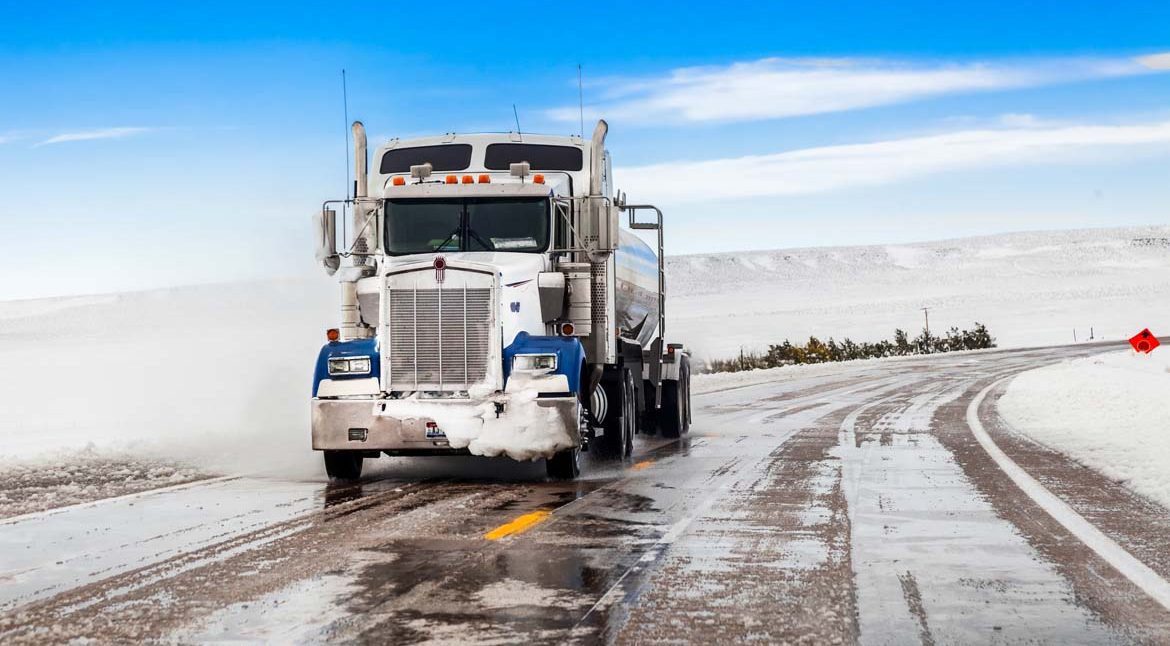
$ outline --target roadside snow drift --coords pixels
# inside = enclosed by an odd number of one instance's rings
[[[1148,355],[1127,350],[1073,360],[1022,373],[1013,380],[998,404],[1001,415],[1012,427],[1053,449],[1061,451],[1114,479],[1123,481],[1132,489],[1170,508],[1170,353],[1161,348]]]

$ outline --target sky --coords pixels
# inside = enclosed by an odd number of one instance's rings
[[[314,273],[311,216],[323,200],[345,196],[347,127],[340,72],[346,69],[348,117],[365,121],[373,142],[396,136],[514,129],[513,104],[524,131],[574,135],[579,129],[577,65],[582,65],[585,119],[607,118],[617,186],[637,202],[655,202],[666,210],[668,254],[820,246],[897,243],[1014,231],[1161,224],[1170,219],[1170,2],[792,2],[696,4],[663,2],[369,4],[365,3],[26,3],[0,2],[0,300],[145,289],[172,285],[299,276]]]

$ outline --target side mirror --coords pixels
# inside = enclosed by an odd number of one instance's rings
[[[336,245],[336,211],[329,209],[324,209],[314,215],[314,222],[317,233],[317,246],[315,254],[317,261],[321,263],[328,275],[332,276],[340,266],[340,257],[337,252]]]
[[[585,218],[581,229],[586,242],[592,245],[597,251],[606,252],[613,251],[617,244],[618,232],[617,210],[605,198],[593,196],[588,198],[583,209]]]

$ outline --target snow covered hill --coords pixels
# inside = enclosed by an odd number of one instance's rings
[[[1005,234],[995,236],[901,245],[824,248],[682,256],[668,259],[668,335],[688,343],[701,358],[727,357],[744,350],[763,350],[771,342],[806,339],[810,335],[872,341],[890,336],[896,327],[916,334],[923,326],[923,307],[929,307],[930,325],[936,333],[952,326],[966,328],[976,321],[986,323],[1002,347],[1063,344],[1086,339],[1092,328],[1097,340],[1126,338],[1146,326],[1170,327],[1170,226]]]
[[[312,366],[326,328],[337,325],[336,285],[323,275],[312,279],[177,288],[161,291],[0,303],[0,459],[84,447],[129,446],[191,461],[216,471],[287,467],[306,474],[319,468],[316,457],[308,451],[308,402]],[[812,249],[676,257],[668,259],[670,297],[668,337],[685,340],[701,357],[722,356],[812,334],[867,340],[889,336],[895,327],[920,330],[923,306],[930,306],[932,328],[985,322],[1004,345],[1068,343],[1074,326],[1083,337],[1093,325],[1099,338],[1122,338],[1148,325],[1157,333],[1170,326],[1170,227],[1022,234],[909,245]]]

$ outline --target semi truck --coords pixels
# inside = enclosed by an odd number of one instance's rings
[[[636,433],[656,433],[676,439],[691,423],[689,354],[682,344],[666,342],[663,212],[651,204],[632,204],[612,186],[610,155],[604,146],[609,126],[601,119],[590,137],[523,134],[457,134],[385,142],[369,158],[364,124],[352,123],[355,181],[346,199],[325,201],[315,218],[318,237],[316,258],[340,286],[340,321],[317,356],[312,389],[311,424],[312,448],[322,452],[327,476],[342,480],[359,479],[365,459],[382,456],[503,455],[519,460],[545,460],[549,478],[570,480],[579,476],[582,450],[622,460],[631,454]],[[635,230],[657,242],[656,251]]]

